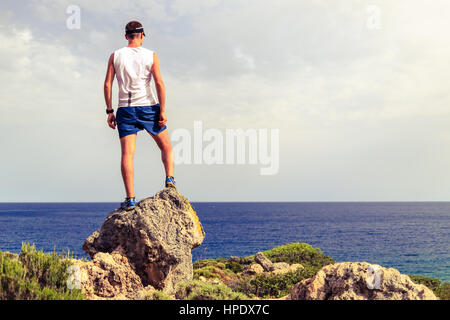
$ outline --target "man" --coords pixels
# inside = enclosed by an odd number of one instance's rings
[[[137,21],[130,21],[125,28],[125,37],[128,41],[128,46],[119,49],[110,55],[104,86],[104,93],[106,105],[106,112],[108,116],[107,123],[113,129],[118,128],[121,147],[121,170],[126,193],[125,201],[121,203],[121,208],[134,208],[135,204],[133,162],[137,132],[144,129],[152,136],[160,149],[166,175],[165,187],[175,187],[175,180],[173,176],[173,170],[174,164],[172,147],[168,136],[166,124],[167,120],[165,109],[165,87],[161,76],[158,57],[155,52],[142,47],[143,38],[145,34],[142,24]],[[115,117],[112,105],[112,86],[115,75],[117,79],[119,92],[118,110]],[[154,79],[158,101],[150,85],[152,77]]]

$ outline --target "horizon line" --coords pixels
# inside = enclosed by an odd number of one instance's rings
[[[191,203],[365,203],[402,203],[409,202],[407,203],[416,202],[450,202],[450,200],[319,200],[315,201],[309,200],[266,200],[262,201],[256,200],[230,201],[188,201]],[[0,204],[15,203],[117,203],[121,201],[0,201]],[[138,202],[143,200],[147,198],[140,199]]]

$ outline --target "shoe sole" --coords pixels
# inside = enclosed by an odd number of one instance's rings
[[[136,206],[131,206],[129,207],[120,207],[120,209],[128,211],[134,209],[135,207]]]
[[[174,184],[170,183],[166,185],[166,188],[175,188],[176,190],[176,186]]]

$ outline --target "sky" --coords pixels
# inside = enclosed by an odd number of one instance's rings
[[[118,133],[107,126],[103,93],[103,84],[108,58],[113,51],[127,45],[123,28],[129,20],[141,21],[147,34],[143,46],[157,52],[165,86],[169,136],[180,130],[194,135],[194,124],[200,122],[204,130],[211,129],[225,137],[226,131],[239,129],[272,132],[278,130],[279,136],[275,144],[270,143],[279,160],[278,170],[274,174],[261,175],[262,163],[179,163],[174,167],[178,190],[192,201],[450,201],[450,97],[448,87],[450,44],[450,3],[445,0],[353,1],[287,0],[273,1],[259,0],[89,1],[85,0],[57,1],[49,0],[11,1],[0,2],[0,144],[1,150],[0,201],[91,202],[122,201],[125,196],[120,169],[120,147]],[[165,176],[159,150],[151,137],[144,130],[138,134],[135,158],[135,192],[138,200],[153,195],[162,188]],[[75,27],[72,5],[79,9],[79,28]],[[117,102],[117,83],[113,87],[113,107]]]

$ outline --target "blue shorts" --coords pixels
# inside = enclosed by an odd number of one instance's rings
[[[150,133],[156,135],[166,129],[166,125],[160,127],[158,123],[159,119],[160,111],[160,104],[156,104],[151,106],[140,106],[118,107],[116,114],[116,119],[119,135],[119,139],[127,135],[132,134],[144,129]]]

